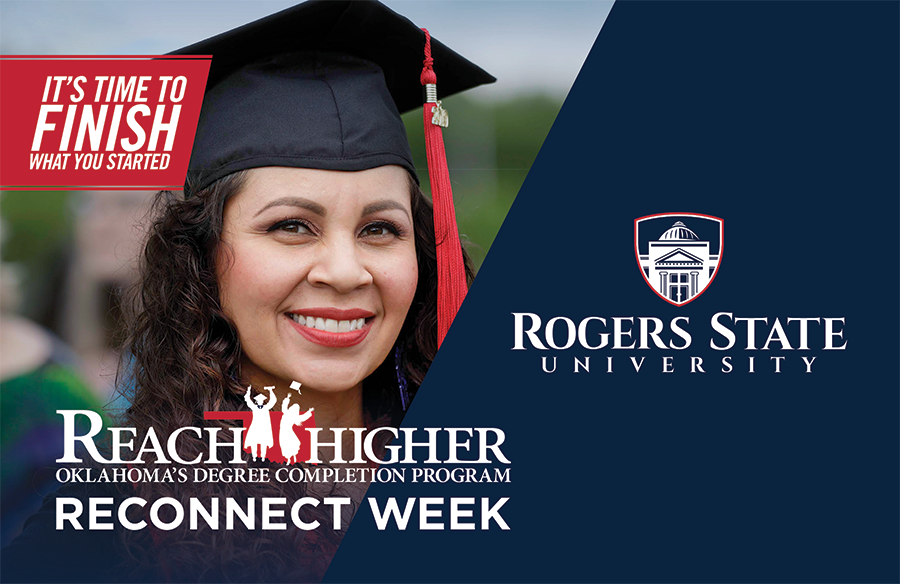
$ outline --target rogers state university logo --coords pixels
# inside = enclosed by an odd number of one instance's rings
[[[662,213],[642,217],[634,220],[635,254],[644,280],[662,299],[676,306],[684,305],[700,296],[710,285],[715,276],[721,261],[723,245],[724,223],[723,219],[712,216],[694,213]]]

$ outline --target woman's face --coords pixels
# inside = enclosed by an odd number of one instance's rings
[[[381,364],[394,346],[414,296],[418,277],[408,174],[399,166],[387,166],[356,172],[269,167],[250,170],[242,190],[227,202],[217,268],[223,310],[236,324],[244,353],[243,372],[247,378],[273,378],[287,384],[294,379],[313,391],[338,392],[354,387]]]

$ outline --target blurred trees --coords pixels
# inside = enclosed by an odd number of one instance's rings
[[[0,216],[3,222],[0,261],[15,268],[15,274],[19,279],[17,286],[21,302],[20,313],[46,326],[51,326],[56,319],[58,307],[58,294],[62,285],[63,272],[72,235],[72,225],[68,193],[59,191],[23,191],[19,192],[3,192],[0,198]]]
[[[460,232],[469,243],[468,250],[476,265],[480,266],[542,145],[562,104],[561,99],[540,94],[531,94],[500,101],[477,101],[465,96],[454,96],[442,101],[443,107],[449,112],[450,124],[443,132]],[[421,109],[403,115],[415,162],[424,191],[429,194]]]

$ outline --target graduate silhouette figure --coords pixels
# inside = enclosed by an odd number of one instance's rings
[[[300,449],[301,442],[293,428],[300,425],[312,416],[314,408],[310,408],[304,413],[300,415],[300,408],[299,404],[289,404],[291,397],[289,393],[282,403],[282,417],[279,432],[279,439],[280,447],[283,457],[287,459],[287,464],[294,464]],[[291,384],[291,388],[299,391],[300,384],[296,382]]]
[[[263,394],[259,394],[251,401],[251,387],[248,388],[244,397],[245,401],[252,412],[252,421],[246,434],[244,448],[250,448],[254,462],[258,457],[265,458],[267,449],[272,447],[274,443],[271,419],[269,412],[273,407],[276,401],[274,393],[274,386],[265,386],[269,393],[268,402],[262,403],[267,400]]]

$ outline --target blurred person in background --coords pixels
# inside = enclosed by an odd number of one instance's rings
[[[0,526],[0,544],[7,545],[22,529],[25,519],[39,508],[43,497],[58,486],[55,479],[55,460],[60,455],[63,433],[63,421],[57,409],[89,409],[100,412],[102,403],[77,372],[77,359],[70,349],[49,331],[16,313],[21,297],[19,288],[20,274],[15,265],[0,262],[0,458],[3,462],[0,473]],[[0,240],[7,231],[0,222]]]
[[[67,268],[63,292],[60,328],[63,336],[81,358],[85,375],[104,402],[112,400],[111,407],[116,411],[123,409],[118,397],[113,395],[114,376],[119,356],[115,348],[114,332],[119,325],[123,293],[137,280],[137,261],[143,237],[142,223],[148,212],[153,193],[144,191],[89,191],[73,194],[71,201],[73,211],[73,244]]]

